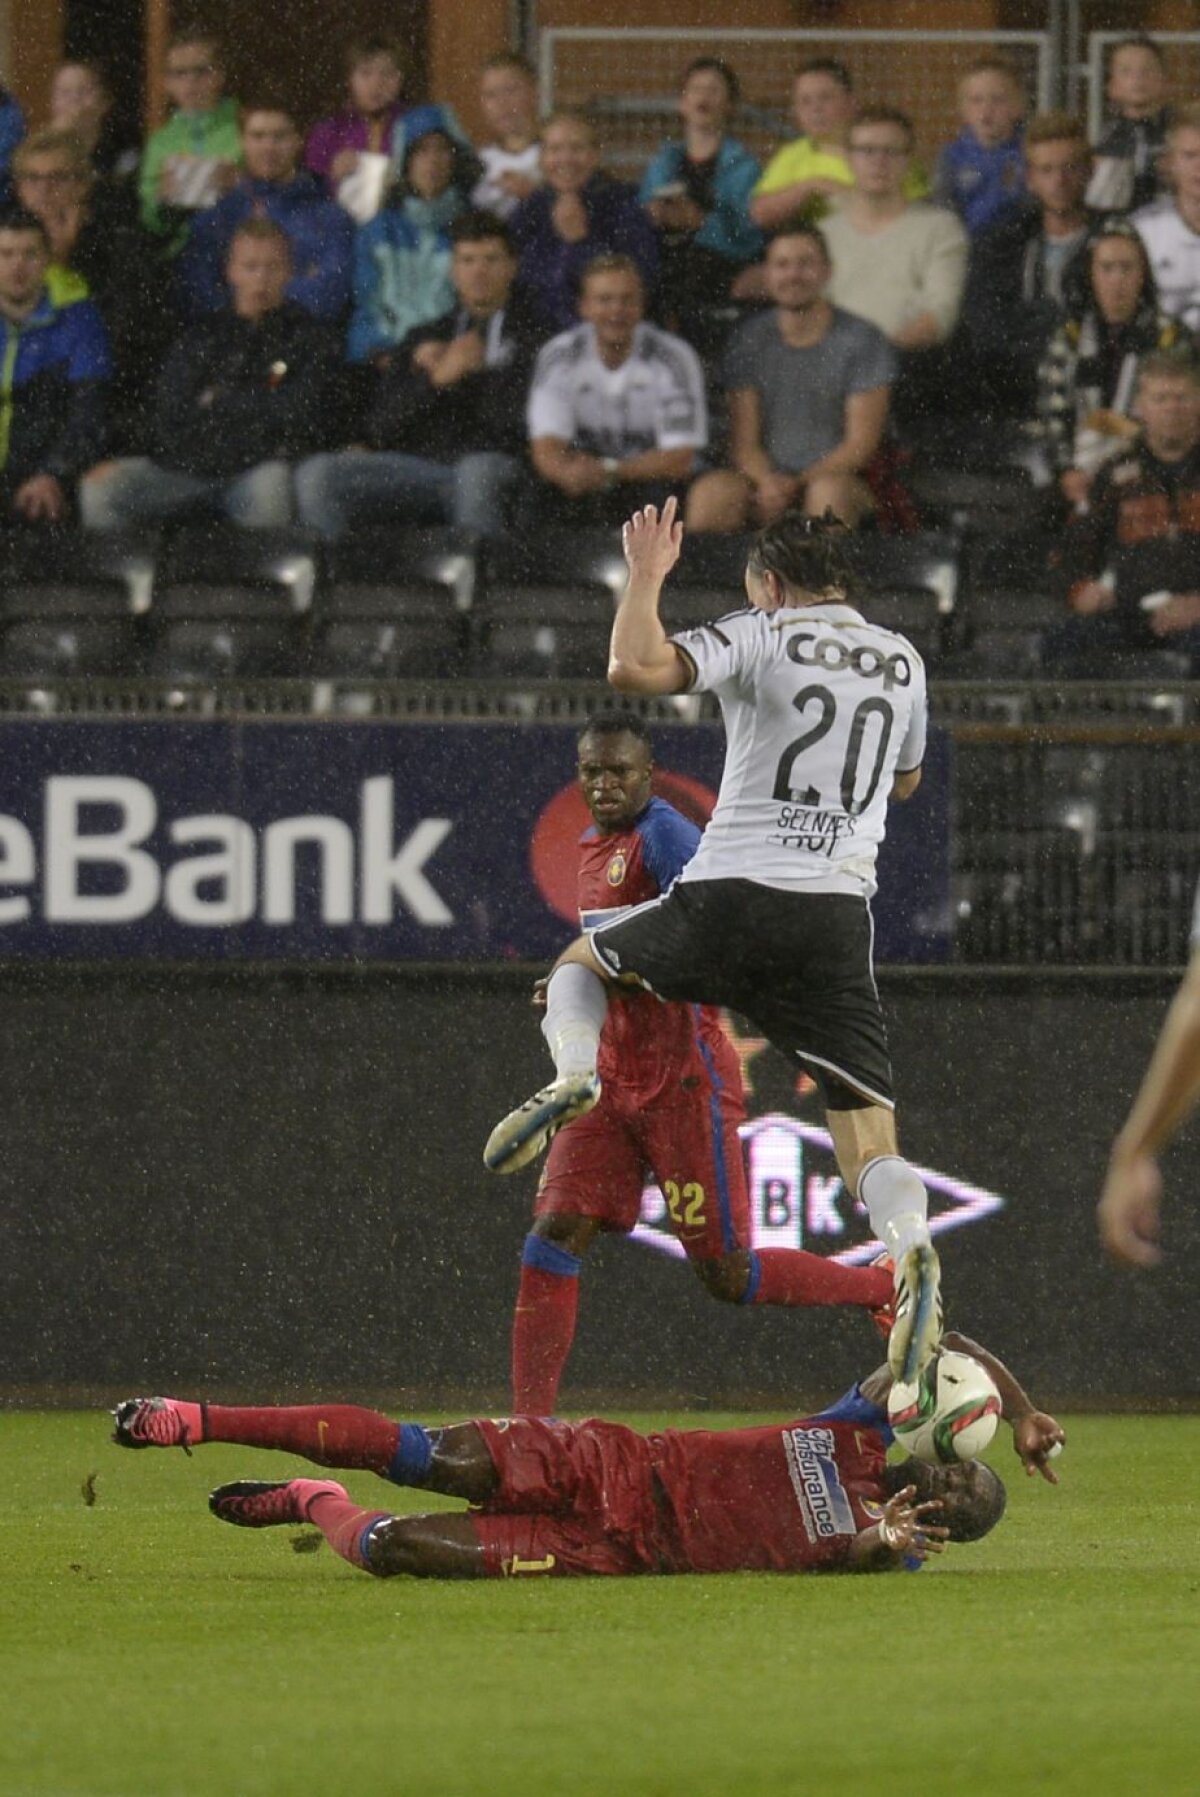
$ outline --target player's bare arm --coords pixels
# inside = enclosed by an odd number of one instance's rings
[[[658,607],[664,582],[680,557],[683,528],[677,516],[677,502],[672,495],[660,512],[650,505],[635,513],[623,528],[623,545],[630,573],[614,617],[607,677],[610,684],[621,691],[651,695],[684,692],[691,683],[691,671],[683,656],[670,641],[659,617]]]
[[[1048,1483],[1059,1484],[1058,1475],[1048,1463],[1066,1443],[1066,1433],[1053,1417],[1037,1408],[1016,1377],[1000,1359],[981,1345],[957,1331],[947,1331],[942,1338],[942,1346],[949,1351],[966,1354],[979,1362],[990,1375],[1000,1395],[1002,1416],[1012,1429],[1014,1450],[1031,1476],[1038,1472]],[[884,1409],[894,1381],[886,1362],[861,1383],[863,1397]]]
[[[917,790],[921,783],[922,775],[922,767],[896,773],[890,795],[892,800],[903,801],[911,797]]]
[[[958,1332],[948,1331],[942,1341],[947,1349],[969,1355],[981,1363],[992,1378],[1000,1394],[1003,1416],[1012,1429],[1014,1449],[1029,1476],[1039,1473],[1049,1483],[1058,1484],[1058,1475],[1048,1462],[1066,1443],[1065,1432],[1052,1416],[1038,1410],[1015,1376],[998,1358],[981,1345]]]
[[[917,1488],[908,1485],[890,1498],[878,1523],[860,1532],[850,1543],[844,1569],[853,1572],[875,1572],[896,1570],[912,1559],[925,1560],[930,1553],[942,1553],[949,1531],[935,1519],[942,1506],[937,1498],[914,1504]]]
[[[1136,1267],[1153,1267],[1162,1259],[1159,1244],[1161,1180],[1157,1156],[1200,1098],[1200,955],[1195,954],[1167,1015],[1146,1074],[1124,1125],[1115,1142],[1097,1212],[1103,1244],[1115,1259]]]

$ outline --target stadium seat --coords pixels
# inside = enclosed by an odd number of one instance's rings
[[[939,670],[947,677],[960,679],[1015,678],[1038,678],[1041,672],[1041,651],[1044,632],[1062,623],[1066,615],[1061,597],[1044,591],[980,587],[971,585],[960,614],[960,643]]]
[[[328,585],[323,589],[313,636],[311,670],[320,677],[335,679],[449,678],[462,673],[466,665],[478,567],[479,540],[473,534],[452,529],[376,526],[352,532],[330,553]]]
[[[152,536],[104,535],[62,530],[13,532],[0,546],[0,674],[16,677],[129,677],[138,674],[141,654],[140,625],[151,604],[155,573],[156,540]]]
[[[848,536],[843,547],[848,561],[863,586],[862,605],[872,621],[906,635],[921,655],[933,665],[939,661],[947,648],[958,598],[961,542],[951,533],[917,533],[909,535],[888,535],[865,532]]]
[[[498,678],[604,678],[614,604],[623,587],[626,573],[619,533],[606,531],[547,531],[530,540],[512,539],[489,546],[478,644],[479,672]]]
[[[220,524],[185,526],[170,537],[161,557],[150,623],[149,670],[157,676],[191,682],[233,677],[289,677],[304,673],[308,627],[320,574],[320,547],[315,535],[297,530],[248,530]]]

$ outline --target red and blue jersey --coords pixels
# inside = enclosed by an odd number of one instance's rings
[[[735,1059],[714,1007],[664,1002],[643,991],[614,987],[598,1057],[598,1070],[605,1085],[618,1085],[648,1100],[679,1080],[698,1074],[709,1084],[722,1084],[729,1079],[731,1060],[733,1082],[738,1085]],[[700,829],[663,800],[653,797],[628,829],[604,835],[593,825],[581,837],[577,897],[582,929],[589,930],[620,911],[664,894],[695,852],[700,840]]]

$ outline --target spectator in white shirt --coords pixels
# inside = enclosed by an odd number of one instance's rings
[[[521,509],[523,523],[530,527],[549,523],[599,527],[620,524],[633,510],[685,491],[709,439],[703,373],[696,352],[680,338],[645,322],[643,281],[633,258],[609,253],[595,258],[584,273],[579,307],[583,323],[554,337],[542,350],[536,365],[526,413],[533,473]]]
[[[1134,214],[1133,221],[1146,246],[1162,309],[1193,332],[1200,331],[1200,103],[1178,108],[1168,130],[1164,172],[1175,192]]]
[[[472,205],[508,220],[521,201],[527,198],[541,183],[540,161],[541,153],[537,107],[537,79],[533,68],[526,58],[515,52],[503,51],[486,59],[481,70],[480,107],[493,138],[476,151],[485,171],[472,193]]]

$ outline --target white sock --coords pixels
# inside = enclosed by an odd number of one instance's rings
[[[931,1239],[927,1220],[928,1194],[922,1182],[910,1165],[899,1156],[878,1156],[867,1164],[859,1179],[859,1195],[867,1209],[872,1228],[897,1263],[909,1249],[928,1245]]]
[[[605,982],[594,972],[577,962],[567,962],[555,970],[548,984],[546,1013],[541,1027],[559,1077],[595,1071],[600,1034],[607,1014],[607,992]]]

